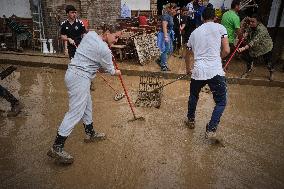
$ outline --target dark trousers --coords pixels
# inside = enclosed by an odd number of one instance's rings
[[[185,30],[183,42],[185,44],[187,44],[189,38],[191,34],[196,28],[195,21],[192,19],[188,19],[185,27]]]
[[[244,51],[243,55],[242,56],[245,61],[246,61],[247,69],[248,70],[250,69],[253,63],[253,62],[256,58],[260,58],[262,57],[269,71],[272,72],[274,71],[274,64],[272,62],[272,51],[269,52],[265,54],[260,57],[252,57],[249,55],[249,51]]]
[[[205,80],[197,80],[191,79],[190,88],[190,94],[188,104],[188,113],[187,115],[188,119],[195,119],[195,114],[197,103],[199,98],[199,94],[201,90],[201,88],[208,84],[213,95],[213,98],[215,102],[215,106],[213,111],[212,114],[211,119],[206,130],[215,132],[220,121],[220,119],[227,103],[227,86],[225,77],[217,75],[212,78],[213,79]]]
[[[176,51],[174,50],[179,50],[181,47],[181,35],[179,31],[173,31],[175,32],[175,36],[174,34],[175,38],[173,42],[173,45],[174,49],[172,50]]]
[[[18,101],[8,90],[0,85],[0,97],[4,98],[5,99],[12,104],[11,105],[11,106],[17,103]]]
[[[67,49],[68,48],[69,59],[72,60],[70,59],[74,58],[75,53],[76,51],[76,47],[73,45],[68,45]]]

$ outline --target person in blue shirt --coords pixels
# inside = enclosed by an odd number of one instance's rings
[[[198,27],[203,23],[201,18],[202,16],[203,11],[205,10],[205,6],[203,6],[203,4],[202,0],[198,0],[197,5],[195,8],[195,13],[194,18],[196,26],[197,27]]]
[[[160,60],[159,64],[161,68],[161,71],[170,71],[170,70],[167,63],[167,55],[171,53],[173,51],[173,47],[174,33],[173,28],[174,26],[173,17],[176,13],[177,12],[177,8],[176,4],[172,3],[168,3],[170,4],[165,5],[164,13],[162,17],[162,29],[159,31],[158,36],[157,44],[161,52]]]

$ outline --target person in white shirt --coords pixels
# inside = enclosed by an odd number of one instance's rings
[[[189,20],[190,19],[192,19],[193,21],[194,17],[194,11],[195,13],[193,5],[194,0],[189,0],[189,2],[186,7],[188,11]]]
[[[188,104],[188,111],[186,125],[192,129],[195,127],[195,112],[201,88],[208,84],[212,93],[216,105],[213,111],[211,119],[206,127],[205,138],[216,139],[216,131],[227,102],[227,86],[224,72],[222,66],[222,58],[226,57],[230,51],[226,28],[218,23],[214,23],[215,11],[211,8],[206,8],[202,15],[204,22],[201,26],[194,30],[190,36],[187,44],[188,48],[185,59],[186,63],[186,71],[189,75],[191,72],[190,94]]]
[[[82,119],[86,135],[85,142],[91,142],[102,139],[105,139],[105,134],[95,131],[93,127],[92,110],[92,101],[90,91],[91,80],[95,77],[98,70],[107,72],[113,75],[119,75],[121,74],[120,70],[115,70],[112,60],[112,54],[109,48],[112,45],[117,42],[121,34],[121,30],[119,26],[113,25],[103,25],[103,33],[100,35],[93,31],[88,32],[82,40],[75,53],[74,59],[72,58],[65,75],[65,82],[68,90],[69,100],[69,109],[64,118],[57,132],[54,144],[48,152],[47,155],[57,160],[61,163],[69,164],[73,163],[73,157],[65,151],[63,150],[65,141],[72,131],[77,123]]]
[[[131,11],[129,7],[125,2],[121,7],[121,17],[124,18],[131,18]]]

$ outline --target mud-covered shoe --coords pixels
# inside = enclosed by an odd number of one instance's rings
[[[167,71],[171,71],[171,69],[166,66],[162,67],[161,66],[161,71],[166,72]]]
[[[106,138],[106,134],[104,133],[94,132],[91,134],[86,134],[86,136],[84,140],[84,142],[88,143],[98,141],[107,139]]]
[[[194,129],[195,127],[195,120],[193,119],[188,119],[185,121],[185,125],[190,129]]]
[[[217,139],[217,137],[216,132],[210,131],[206,131],[205,134],[205,139],[216,141]]]
[[[15,102],[17,103],[12,104],[11,109],[12,110],[8,112],[7,116],[10,117],[16,117],[21,111],[23,107],[19,102]]]
[[[53,146],[47,153],[48,156],[54,159],[60,163],[67,164],[72,164],[74,161],[74,159],[70,154],[63,150],[63,148],[59,147],[57,147]]]
[[[168,71],[167,68],[168,67],[161,67],[161,71]]]

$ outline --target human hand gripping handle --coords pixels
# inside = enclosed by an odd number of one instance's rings
[[[118,68],[117,70],[116,68],[115,73],[114,75],[119,76],[121,76],[121,72]]]
[[[238,48],[237,52],[241,53],[242,52],[250,48],[249,47],[247,44],[246,46],[239,48]]]
[[[67,38],[68,42],[72,45],[76,46],[76,48],[77,48],[76,44],[74,40],[70,38]]]

